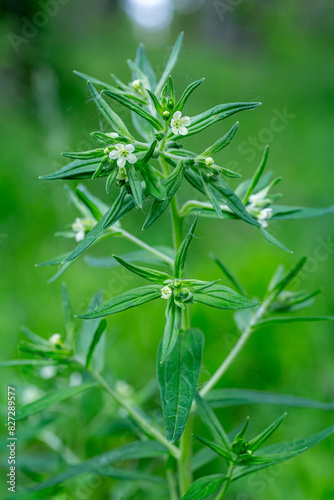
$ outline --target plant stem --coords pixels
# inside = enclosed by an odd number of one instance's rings
[[[168,256],[152,247],[130,233],[129,233],[123,229],[119,229],[121,230],[118,230],[123,236],[134,243],[138,246],[146,250],[152,254],[156,256],[162,260],[167,263],[172,267],[174,266],[174,260]]]
[[[145,432],[158,441],[163,444],[176,459],[180,459],[179,458],[181,454],[179,449],[174,445],[168,442],[164,435],[149,422],[134,408],[126,401],[116,392],[112,389],[106,381],[99,373],[95,372],[90,372],[101,384],[106,391],[118,402],[118,404],[128,411],[128,412],[132,417],[140,426]]]
[[[222,500],[225,495],[230,485],[233,472],[234,468],[234,464],[231,464],[228,470],[227,477],[221,489],[215,499],[216,500]]]
[[[253,332],[253,328],[256,324],[263,316],[266,312],[273,298],[271,294],[259,307],[240,337],[238,341],[233,348],[229,354],[214,374],[201,390],[199,394],[203,397],[213,388],[225,373],[230,366],[241,351],[247,342]]]

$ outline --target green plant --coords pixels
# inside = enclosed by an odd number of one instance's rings
[[[213,494],[217,500],[223,498],[231,483],[246,475],[295,457],[332,433],[333,427],[294,442],[262,447],[282,422],[285,414],[255,437],[246,439],[248,420],[237,431],[227,432],[211,408],[254,402],[333,409],[333,405],[327,405],[290,396],[275,396],[241,389],[228,392],[214,388],[254,332],[270,324],[303,321],[326,321],[333,317],[291,315],[287,314],[311,305],[319,291],[290,290],[286,289],[306,262],[304,257],[287,273],[279,266],[262,301],[251,299],[218,257],[212,256],[223,274],[235,289],[221,285],[218,281],[184,277],[187,254],[199,220],[205,217],[230,218],[256,227],[268,242],[286,251],[286,247],[266,230],[270,221],[303,218],[333,213],[333,207],[321,209],[282,206],[275,202],[279,195],[270,192],[280,179],[272,180],[269,174],[264,174],[268,153],[266,148],[260,165],[251,179],[244,181],[234,191],[224,178],[239,178],[239,174],[216,164],[214,156],[229,144],[238,130],[238,122],[223,136],[199,154],[182,147],[186,137],[199,133],[214,124],[240,111],[256,109],[260,103],[239,102],[219,105],[191,118],[182,114],[187,100],[203,81],[199,80],[189,85],[178,100],[176,97],[171,73],[183,42],[180,34],[159,82],[146,56],[143,46],[139,46],[135,61],[129,61],[133,81],[126,85],[114,76],[115,84],[109,85],[87,75],[76,72],[87,84],[92,99],[101,113],[108,128],[91,133],[101,147],[89,151],[63,153],[73,161],[58,171],[41,178],[48,180],[65,179],[78,181],[105,178],[107,194],[117,192],[113,204],[105,204],[80,183],[74,192],[66,186],[67,194],[81,215],[63,235],[77,240],[76,249],[42,264],[58,266],[57,278],[92,245],[104,238],[122,237],[132,242],[136,250],[128,254],[107,259],[87,258],[88,263],[95,266],[121,267],[152,283],[125,292],[104,302],[101,292],[95,295],[87,312],[78,316],[83,320],[80,330],[73,315],[67,289],[63,285],[63,298],[66,338],[56,333],[47,340],[26,329],[22,330],[27,338],[19,347],[26,357],[1,364],[9,366],[56,367],[60,370],[77,370],[84,380],[77,385],[58,389],[20,408],[17,419],[23,420],[80,393],[102,387],[132,420],[131,440],[124,445],[84,461],[69,460],[71,467],[31,487],[29,495],[47,489],[53,496],[68,479],[93,471],[104,477],[122,479],[134,486],[123,492],[121,498],[136,498],[136,487],[141,481],[160,485],[159,495],[172,499],[203,499]],[[165,430],[141,409],[142,399],[127,387],[102,375],[104,368],[105,317],[154,300],[164,300],[166,304],[166,323],[157,357],[157,374]],[[235,321],[240,334],[239,340],[214,374],[197,393],[204,341],[203,332],[191,325],[190,312],[197,302],[218,309],[236,310]],[[148,230],[166,210],[171,210],[173,248],[152,247],[123,228],[123,218],[130,211],[144,206],[151,204],[142,229]],[[198,416],[207,427],[214,441],[201,436],[194,436],[205,447],[193,456],[193,419]],[[222,473],[194,479],[193,472],[216,457],[222,457]],[[136,134],[132,133],[120,117],[106,102],[109,98],[130,111]],[[188,200],[179,207],[177,193],[183,181],[188,182],[199,194],[200,199]],[[113,466],[121,461],[143,459],[138,468]],[[196,216],[187,232],[183,228],[189,216]],[[103,87],[101,94],[94,86]],[[123,426],[129,420],[123,416]],[[164,475],[159,466],[162,462]]]

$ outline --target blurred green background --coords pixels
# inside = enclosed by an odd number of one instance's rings
[[[243,0],[204,1],[128,1],[123,5],[106,0],[8,1],[1,5],[1,122],[0,136],[2,159],[0,172],[1,236],[1,360],[16,357],[21,325],[26,325],[43,336],[63,331],[60,291],[61,280],[47,284],[55,269],[45,267],[36,269],[34,265],[71,249],[74,241],[54,237],[54,233],[62,230],[79,215],[68,202],[62,183],[41,181],[38,176],[55,170],[65,163],[59,152],[90,149],[94,144],[88,133],[99,128],[98,113],[89,99],[84,83],[71,73],[74,68],[108,81],[112,72],[126,82],[131,80],[125,59],[134,57],[137,42],[144,41],[155,70],[161,71],[169,50],[181,29],[185,31],[184,48],[174,74],[178,93],[190,82],[204,76],[206,81],[188,103],[187,114],[191,115],[222,102],[260,100],[263,104],[259,109],[239,115],[240,128],[232,144],[220,154],[222,165],[238,170],[247,179],[259,163],[265,143],[270,145],[269,168],[282,177],[283,204],[325,207],[333,203],[334,34],[333,29],[334,5],[327,0],[290,2],[285,0],[267,2]],[[188,273],[201,279],[215,279],[221,275],[208,256],[209,250],[217,254],[242,282],[251,295],[260,297],[279,262],[291,267],[303,254],[311,258],[302,274],[301,286],[309,289],[323,287],[324,291],[310,312],[314,314],[333,314],[334,235],[332,217],[320,219],[273,223],[271,229],[294,253],[288,254],[268,245],[252,227],[232,221],[201,220],[189,256]],[[325,401],[334,400],[333,369],[334,342],[331,324],[294,324],[260,330],[220,383],[220,387],[244,387],[299,395]],[[156,352],[164,322],[163,304],[154,303],[110,318],[108,322],[107,367],[116,377],[140,389],[154,377]],[[282,468],[237,483],[226,498],[239,500],[264,499],[325,500],[334,498],[333,471],[333,437]],[[232,313],[197,306],[192,308],[192,324],[203,329],[206,339],[201,383],[208,379],[237,339]],[[93,294],[103,288],[107,297],[138,284],[127,272],[89,268],[81,258],[64,276],[71,295],[75,312],[82,312]],[[60,422],[51,424],[53,430],[83,458],[105,451],[117,443],[117,439],[99,435],[84,441],[85,427],[92,417],[86,407],[85,420],[79,430],[76,421],[80,414],[80,408],[72,415],[70,401]],[[333,414],[322,411],[292,409],[277,438],[292,439],[318,431],[333,423]],[[249,414],[252,419],[252,433],[268,424],[281,413],[281,408],[258,407],[240,408],[219,412],[230,430]],[[168,215],[144,234],[140,230],[145,214],[132,212],[123,222],[124,227],[152,244],[171,245]],[[38,374],[30,371],[5,370],[1,372],[2,386],[17,384],[19,393],[35,383],[48,391],[56,381],[39,381]],[[199,151],[225,133],[235,121],[233,117],[185,141]],[[133,249],[131,245],[119,239],[109,239],[88,254],[108,255]],[[109,494],[110,479],[86,498],[120,498]],[[91,190],[108,202],[103,180],[89,184]],[[32,440],[28,448],[34,457],[48,452],[47,446],[38,445]],[[278,113],[289,114],[287,121],[279,130],[273,129],[273,119]],[[86,400],[93,414],[101,396],[96,401]],[[217,473],[217,465],[206,466],[205,473]],[[180,196],[187,197],[192,192],[185,185]]]

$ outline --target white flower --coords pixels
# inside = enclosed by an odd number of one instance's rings
[[[141,88],[141,82],[138,78],[137,80],[134,80],[131,84],[132,87],[137,90]]]
[[[180,111],[176,111],[173,116],[173,120],[172,118],[171,123],[172,130],[175,135],[179,134],[181,135],[185,135],[189,132],[188,131],[186,127],[190,125],[191,121],[189,117],[187,116],[182,117],[182,113]]]
[[[165,287],[161,289],[161,298],[168,300],[172,295],[172,289],[168,286],[166,285]]]
[[[263,208],[257,216],[257,218],[263,228],[265,228],[269,225],[268,224],[267,220],[271,218],[272,216],[272,212],[273,212],[272,208]]]
[[[126,145],[120,144],[116,144],[115,149],[110,152],[109,154],[109,158],[113,160],[117,158],[117,164],[119,168],[121,168],[125,166],[126,162],[133,164],[137,161],[137,157],[133,154],[132,154],[135,149],[135,147],[131,144]]]
[[[56,333],[49,338],[49,340],[50,344],[56,346],[61,344],[62,343],[62,339],[60,334]]]
[[[79,218],[76,218],[75,222],[72,225],[72,229],[75,233],[75,238],[77,242],[78,242],[84,239],[85,235],[85,226],[83,220]]]
[[[51,365],[52,366],[45,366],[40,369],[39,376],[43,379],[47,380],[52,378],[56,375],[57,371],[56,367]]]

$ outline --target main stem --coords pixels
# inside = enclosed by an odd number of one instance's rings
[[[228,470],[226,479],[221,489],[215,499],[216,500],[222,500],[226,493],[230,485],[233,472],[234,468],[234,464],[231,464]]]

